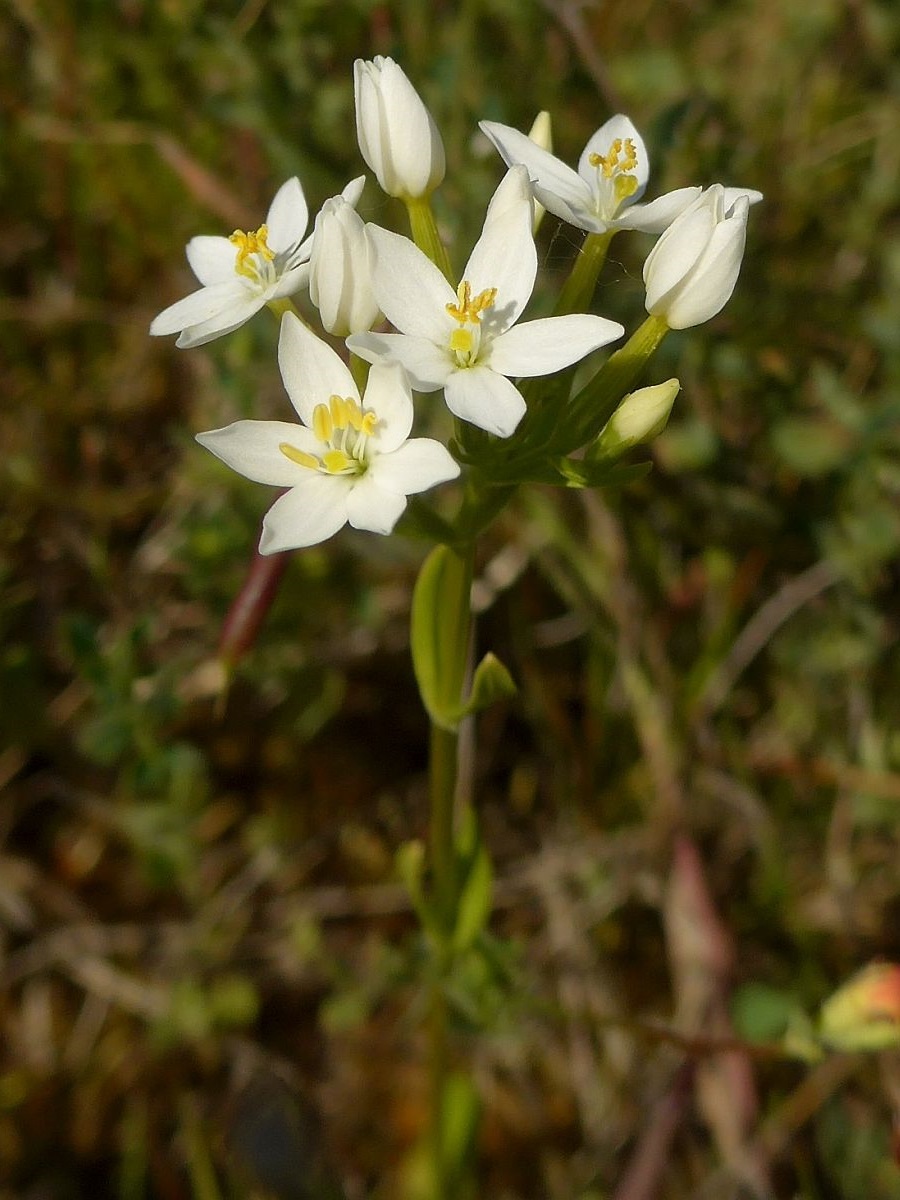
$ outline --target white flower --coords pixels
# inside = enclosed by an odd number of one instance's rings
[[[455,415],[503,438],[513,433],[525,411],[525,401],[509,377],[533,377],[557,372],[623,334],[622,325],[598,316],[578,314],[540,319],[515,325],[532,292],[537,269],[537,255],[532,234],[532,203],[526,169],[520,166],[508,172],[490,203],[482,232],[455,291],[431,261],[407,239],[374,226],[368,227],[373,253],[373,277],[376,300],[399,334],[363,333],[347,339],[347,346],[372,363],[383,355],[404,365],[416,390],[444,389],[447,405]]]
[[[442,140],[431,115],[401,68],[389,57],[376,56],[372,61],[357,59],[354,63],[354,83],[357,136],[363,158],[375,174],[382,189],[390,195],[405,199],[427,196],[442,182],[445,171],[445,156]]]
[[[595,233],[631,229],[660,234],[702,191],[699,187],[680,188],[646,204],[637,203],[645,191],[649,175],[649,164],[644,141],[629,118],[621,114],[613,117],[591,136],[580,157],[577,172],[532,141],[530,137],[511,127],[483,120],[479,126],[497,149],[507,165],[524,164],[529,170],[536,199],[557,217],[579,228]],[[761,193],[747,189],[725,189],[730,201],[743,194],[753,203],[763,198]]]
[[[732,294],[738,277],[745,246],[749,201],[745,195],[729,200],[727,190],[714,184],[687,208],[660,237],[644,264],[643,275],[646,288],[646,308],[650,314],[663,317],[671,329],[683,329],[705,322],[720,311]]]
[[[149,326],[152,336],[181,332],[176,344],[183,349],[198,346],[228,333],[246,322],[270,301],[291,295],[307,284],[312,237],[304,238],[308,222],[308,208],[299,180],[295,177],[283,184],[272,201],[265,223],[253,232],[235,231],[231,236],[195,236],[187,245],[187,260],[203,287],[163,310]],[[364,182],[364,176],[347,185],[341,195],[352,205],[358,201]]]
[[[389,534],[407,505],[407,497],[458,476],[460,469],[443,445],[431,439],[408,439],[414,417],[409,384],[400,367],[384,363],[371,369],[365,395],[361,398],[348,369],[336,353],[289,312],[283,317],[279,345],[279,363],[286,390],[302,423],[245,420],[197,436],[197,440],[233,469],[255,481],[290,489],[276,501],[265,517],[260,545],[263,554],[313,545],[330,537],[349,522],[354,528]]]
[[[323,326],[329,333],[342,337],[369,329],[382,317],[372,290],[368,242],[364,223],[351,204],[342,195],[326,201],[316,219],[310,260],[309,289],[310,298],[319,311]]]

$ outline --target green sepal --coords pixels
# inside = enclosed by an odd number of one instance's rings
[[[478,665],[474,673],[471,690],[468,698],[459,711],[459,718],[482,711],[497,701],[514,697],[518,690],[516,684],[507,668],[492,652],[488,652]]]
[[[492,909],[493,883],[493,871],[489,855],[479,833],[474,812],[470,807],[464,813],[456,843],[457,865],[457,876],[460,882],[456,921],[450,943],[454,952],[458,954],[470,948],[485,928]]]
[[[433,723],[452,732],[457,728],[460,717],[462,688],[469,634],[469,591],[471,582],[468,562],[447,545],[439,545],[425,558],[413,591],[411,618],[411,649],[414,671],[423,703]]]
[[[622,465],[566,458],[559,460],[557,465],[565,485],[572,488],[589,488],[622,486],[647,475],[652,469],[652,462]]]

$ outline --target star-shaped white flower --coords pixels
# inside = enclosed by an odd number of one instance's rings
[[[373,363],[383,356],[404,365],[416,390],[427,391],[443,388],[447,405],[455,415],[503,438],[512,434],[525,412],[525,400],[510,378],[542,376],[563,369],[624,334],[621,324],[591,314],[575,314],[516,323],[532,293],[537,269],[537,255],[532,234],[533,201],[525,167],[510,169],[491,201],[480,238],[472,252],[457,290],[410,240],[372,225],[368,227],[373,260],[373,287],[380,309],[400,332],[392,334],[361,333],[346,340],[350,350]]]
[[[270,301],[291,295],[307,284],[312,237],[304,238],[309,218],[308,208],[300,182],[295,176],[283,184],[274,197],[264,224],[253,232],[235,231],[230,237],[200,236],[192,238],[186,249],[189,264],[203,287],[162,311],[151,324],[150,333],[155,336],[180,332],[176,345],[182,348],[199,346],[230,332],[246,322]],[[342,195],[353,204],[357,202],[364,184],[364,176],[347,185]]]
[[[660,234],[703,190],[699,187],[688,187],[675,190],[645,204],[637,203],[645,191],[649,176],[649,162],[643,139],[629,118],[620,114],[613,117],[592,135],[581,154],[577,172],[536,144],[525,134],[509,126],[489,121],[480,122],[480,127],[508,165],[524,164],[529,171],[536,199],[547,209],[562,220],[586,231],[599,234],[626,229]],[[728,204],[743,194],[752,204],[762,199],[762,194],[751,189],[726,188]]]
[[[197,440],[233,469],[255,481],[290,489],[277,500],[265,517],[259,549],[264,554],[313,545],[329,538],[347,523],[356,528],[388,535],[407,505],[407,497],[458,476],[461,469],[443,445],[431,439],[408,439],[414,417],[410,387],[401,367],[382,363],[371,369],[365,395],[361,398],[349,370],[336,353],[289,312],[282,319],[278,359],[285,387],[302,423],[242,420],[227,427],[198,435]]]

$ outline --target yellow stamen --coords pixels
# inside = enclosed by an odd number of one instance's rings
[[[235,272],[251,278],[257,278],[258,272],[252,264],[248,264],[247,260],[250,256],[258,254],[265,260],[270,262],[274,260],[275,254],[267,245],[268,228],[264,223],[254,232],[245,232],[237,229],[229,236],[229,241],[237,247],[237,256],[235,266]]]
[[[637,154],[633,139],[629,138],[624,139],[616,138],[611,144],[608,154],[604,156],[594,152],[589,157],[589,162],[593,167],[601,169],[604,177],[609,179],[621,174],[634,171],[637,166]]]
[[[322,455],[322,462],[327,472],[334,474],[342,473],[349,468],[353,468],[356,464],[344,451],[337,449],[332,449]]]
[[[482,313],[493,305],[497,294],[497,288],[486,288],[473,299],[471,295],[471,286],[468,281],[462,281],[457,290],[457,304],[447,303],[446,309],[451,316],[461,324],[480,322]]]
[[[336,430],[343,430],[347,428],[350,423],[350,411],[353,401],[349,399],[345,400],[334,393],[329,399],[329,406],[331,418],[333,425]]]
[[[314,456],[291,445],[283,442],[279,444],[279,450],[291,461],[301,466],[315,470],[319,468],[319,460]]]
[[[317,438],[323,442],[329,442],[332,437],[334,429],[334,425],[332,413],[327,405],[323,404],[318,404],[313,411],[313,430]]]

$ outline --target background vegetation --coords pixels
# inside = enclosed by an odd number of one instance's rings
[[[486,538],[479,582],[480,640],[503,657],[522,687],[519,701],[481,719],[466,766],[498,872],[493,938],[458,979],[456,1048],[484,1106],[474,1163],[479,1195],[499,1198],[888,1197],[900,1194],[896,1156],[900,1061],[893,1053],[806,1065],[766,1051],[792,1012],[809,1012],[869,958],[900,958],[900,764],[897,583],[900,540],[900,13],[890,0],[569,0],[359,1],[11,0],[0,12],[3,239],[0,567],[0,1197],[416,1197],[416,1145],[424,1118],[421,957],[393,852],[424,826],[425,729],[408,662],[406,621],[420,543],[352,534],[293,557],[270,617],[223,699],[215,652],[220,626],[246,570],[269,493],[224,471],[191,437],[243,415],[282,416],[285,402],[274,359],[276,325],[265,314],[229,338],[188,353],[146,335],[150,318],[191,286],[182,248],[192,234],[256,226],[279,182],[298,173],[314,208],[361,170],[352,123],[351,61],[392,53],[423,92],[446,139],[450,170],[437,204],[462,261],[501,169],[475,130],[481,117],[527,128],[539,107],[552,111],[557,151],[570,161],[611,112],[628,112],[652,151],[651,193],[713,180],[763,189],[736,297],[712,325],[665,341],[651,379],[679,374],[684,388],[649,477],[616,496],[525,494]],[[642,311],[641,264],[650,242],[620,235],[597,294],[597,310],[634,328]],[[547,219],[539,241],[548,289],[576,253],[575,232]],[[386,224],[401,215],[370,186],[362,208]]]

